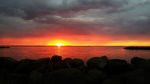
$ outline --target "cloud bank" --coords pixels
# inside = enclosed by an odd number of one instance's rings
[[[120,37],[124,37],[127,39],[133,39],[135,36],[138,40],[138,37],[142,38],[149,39],[150,31],[150,10],[149,12],[150,5],[150,1],[148,0],[0,0],[0,37],[3,38],[10,37],[8,38],[13,38],[32,37],[60,35],[60,36],[65,35],[84,35],[111,36],[115,38]]]

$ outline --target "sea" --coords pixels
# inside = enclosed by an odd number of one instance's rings
[[[51,57],[54,55],[59,55],[63,57],[63,59],[68,58],[73,58],[71,59],[77,58],[81,59],[85,61],[93,57],[97,57],[106,56],[110,59],[124,59],[128,61],[129,61],[134,57],[139,57],[147,59],[150,59],[150,50],[127,50],[123,48],[125,47],[121,47],[103,46],[85,46],[87,47],[79,46],[63,46],[59,47],[55,46],[13,46],[9,48],[1,48],[0,51],[0,57],[11,57],[18,60],[27,59],[37,59]]]

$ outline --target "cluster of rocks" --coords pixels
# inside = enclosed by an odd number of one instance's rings
[[[0,57],[0,84],[150,84],[150,60],[148,60],[136,57],[132,58],[130,63],[126,62],[125,60],[117,59],[109,59],[105,56],[99,57],[94,57],[90,59],[85,63],[83,60],[79,59],[74,59],[68,58],[64,59],[60,56],[55,55],[50,58],[44,58],[36,60],[26,59],[19,61],[12,59],[13,58]]]

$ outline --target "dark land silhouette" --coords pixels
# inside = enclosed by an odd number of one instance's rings
[[[24,59],[20,61],[18,61],[12,58],[6,57],[0,57],[0,84],[150,84],[150,60],[137,57],[132,58],[130,63],[129,63],[122,59],[109,59],[105,56],[98,57],[94,57],[90,59],[86,62],[80,59],[74,59],[68,58],[64,59],[63,60],[61,56],[56,55],[49,58],[43,58],[36,60],[28,59]]]
[[[150,50],[150,47],[126,47],[123,49],[132,50]]]
[[[0,46],[0,48],[11,48],[8,46]]]

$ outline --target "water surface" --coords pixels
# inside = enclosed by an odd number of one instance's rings
[[[107,56],[111,59],[124,59],[128,60],[131,59],[131,58],[136,56],[148,59],[150,59],[150,51],[148,50],[126,50],[122,48],[124,47],[10,47],[12,48],[8,48],[0,49],[0,56],[3,57],[12,57],[19,60],[22,59],[30,58],[31,59],[37,59],[45,57],[51,57],[53,55],[57,55],[55,54],[63,56],[63,58],[79,58],[85,60],[86,60],[92,57],[103,56]]]

